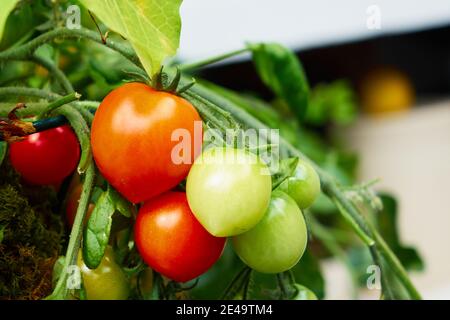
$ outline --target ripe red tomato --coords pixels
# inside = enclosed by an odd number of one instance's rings
[[[78,163],[80,156],[80,147],[76,136],[72,129],[67,125],[32,134],[26,137],[24,140],[12,143],[10,147],[10,159],[13,166],[22,176],[28,183],[39,185],[51,185],[58,184],[74,171]]]
[[[91,141],[93,154],[98,167],[103,176],[125,197],[133,203],[141,202],[169,190],[178,184],[186,177],[194,159],[201,151],[202,138],[201,119],[194,107],[187,101],[170,93],[157,91],[142,83],[127,83],[108,94],[99,107],[94,118],[91,134]],[[172,153],[177,157],[184,157],[184,162],[178,163],[172,159]],[[188,147],[179,151],[180,143],[186,143]],[[177,134],[184,134],[181,139]]]
[[[185,282],[193,279],[205,272],[215,263],[222,253],[226,239],[215,237],[208,233],[196,219],[188,206],[186,194],[182,192],[168,192],[150,200],[143,205],[139,211],[135,225],[135,231],[134,236],[137,247],[143,259],[151,268],[169,278],[179,282]]]

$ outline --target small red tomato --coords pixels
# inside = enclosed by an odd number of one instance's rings
[[[26,137],[24,140],[12,143],[10,147],[10,159],[13,166],[22,176],[25,181],[31,184],[42,185],[53,185],[58,184],[74,171],[78,163],[80,156],[80,147],[76,136],[69,125],[66,125],[32,134]]]
[[[142,202],[169,190],[181,182],[187,175],[194,159],[201,152],[202,136],[201,118],[193,106],[186,100],[170,93],[157,91],[142,83],[127,83],[109,93],[104,99],[96,112],[92,125],[91,136],[92,151],[98,168],[107,181],[126,198],[133,203]]]
[[[208,233],[196,219],[188,206],[186,194],[182,192],[168,192],[146,202],[139,211],[135,225],[135,241],[139,252],[145,262],[154,270],[169,278],[178,282],[185,282],[193,279],[207,271],[219,258],[223,250],[226,239],[215,237]]]

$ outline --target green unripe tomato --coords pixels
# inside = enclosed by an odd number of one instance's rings
[[[263,217],[269,203],[272,186],[271,177],[267,166],[255,155],[242,149],[226,148],[219,148],[215,147],[205,151],[194,163],[188,175],[186,186],[187,199],[190,207],[195,216],[207,231],[217,237],[225,237],[240,234],[249,230],[257,224]]]
[[[314,292],[313,292],[309,289],[301,285],[297,284],[294,285],[296,292],[292,298],[292,300],[318,300],[318,299]]]
[[[78,257],[78,265],[80,268],[84,287],[88,300],[124,300],[128,298],[129,294],[129,284],[126,276],[120,267],[114,260],[114,253],[112,248],[108,246],[105,252],[105,254],[99,266],[95,269],[89,269],[82,260],[81,253]]]
[[[267,211],[263,219],[251,230],[243,234],[233,237],[232,241],[235,251],[242,261],[254,270],[264,273],[279,273],[290,269],[299,261],[305,250],[307,242],[307,230],[304,218],[301,211],[298,207],[294,200],[282,191],[274,191]]]
[[[311,206],[319,194],[320,192],[320,180],[317,173],[314,169],[310,164],[303,160],[299,159],[299,161],[292,177],[287,178],[278,188],[286,193],[293,198],[301,209],[307,208]]]

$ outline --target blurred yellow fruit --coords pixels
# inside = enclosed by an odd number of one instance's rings
[[[415,97],[414,89],[408,77],[400,71],[393,68],[378,68],[368,73],[361,83],[360,91],[362,107],[364,111],[370,114],[384,114],[389,112],[404,111],[409,110],[414,103]]]

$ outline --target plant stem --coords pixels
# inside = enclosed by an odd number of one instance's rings
[[[37,48],[46,43],[49,43],[58,38],[85,38],[94,41],[103,45],[102,37],[96,32],[84,28],[78,29],[69,29],[62,26],[41,35],[20,46],[8,49],[0,53],[0,61],[5,60],[10,60],[25,59],[31,56]],[[137,56],[131,48],[120,43],[117,43],[109,38],[108,38],[104,45],[116,51],[135,64],[140,67],[141,65]]]
[[[377,230],[373,230],[374,237],[377,242],[378,246],[377,246],[381,254],[389,265],[400,281],[405,287],[412,299],[416,300],[420,300],[421,296],[420,294],[412,283],[406,271],[401,263],[394,253],[391,250],[385,241],[380,235]]]
[[[83,224],[87,211],[94,183],[95,175],[95,168],[92,158],[89,162],[84,179],[82,190],[74,222],[70,236],[69,242],[64,262],[64,268],[52,294],[45,299],[66,299],[68,296],[68,289],[65,282],[68,280],[68,269],[70,266],[77,265],[77,259],[83,232]]]
[[[247,266],[245,266],[244,268],[237,273],[228,286],[224,292],[221,298],[221,300],[224,300],[230,297],[229,296],[233,291],[237,291],[235,289],[236,286],[240,287],[242,278],[245,278],[246,273],[250,271],[248,270],[252,270]]]
[[[185,64],[180,65],[179,68],[180,70],[185,72],[190,71],[204,67],[213,64],[217,62],[222,61],[231,57],[236,56],[249,51],[249,49],[247,48],[243,48],[238,50],[223,54],[199,61],[193,63]]]
[[[55,113],[65,116],[69,122],[71,126],[75,132],[79,141],[81,148],[81,153],[80,160],[78,166],[78,171],[80,174],[85,172],[90,162],[92,157],[91,153],[90,134],[90,130],[86,122],[79,112],[71,106],[65,105],[58,108]]]
[[[47,91],[41,89],[22,87],[2,87],[4,88],[0,88],[0,97],[3,96],[21,96],[39,98],[48,100],[52,100],[56,99],[60,97],[58,94]]]
[[[47,69],[60,84],[66,93],[70,93],[75,91],[71,83],[62,71],[51,61],[45,58],[43,58],[37,55],[38,54],[34,54],[31,58],[32,60],[46,69]]]
[[[73,92],[61,98],[56,100],[49,104],[47,106],[38,116],[38,119],[42,119],[47,117],[50,114],[56,109],[64,105],[79,99],[81,95],[75,92]]]

